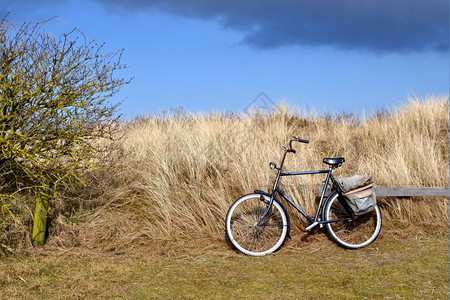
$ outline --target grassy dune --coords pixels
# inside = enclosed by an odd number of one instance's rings
[[[344,156],[347,160],[334,174],[339,177],[355,174],[373,174],[378,186],[449,186],[449,98],[431,97],[427,99],[413,99],[395,111],[386,111],[358,120],[351,116],[314,116],[282,107],[269,114],[239,115],[159,115],[140,118],[123,125],[123,136],[102,159],[108,162],[105,167],[84,175],[91,186],[74,195],[67,195],[52,205],[50,236],[46,247],[34,250],[32,255],[27,255],[31,247],[28,241],[32,200],[10,206],[9,231],[1,231],[0,242],[17,241],[7,245],[17,255],[0,258],[0,299],[46,298],[53,299],[103,298],[148,299],[193,299],[214,298],[271,299],[303,297],[309,299],[387,299],[391,298],[418,299],[448,299],[448,231],[449,217],[448,198],[379,198],[383,214],[383,230],[375,243],[357,251],[348,251],[336,246],[321,232],[310,234],[302,233],[303,221],[291,213],[292,237],[276,255],[257,257],[237,255],[225,242],[223,224],[226,211],[234,199],[256,188],[269,189],[275,174],[268,167],[268,161],[280,162],[281,148],[294,134],[310,140],[310,144],[293,144],[298,154],[289,156],[285,164],[288,170],[315,169],[323,168],[322,157]],[[323,176],[289,178],[281,184],[295,200],[310,213],[314,211],[316,190]]]
[[[412,99],[394,111],[385,111],[359,119],[351,114],[316,116],[282,106],[268,114],[257,113],[236,115],[224,114],[188,115],[180,113],[142,117],[125,124],[123,139],[119,141],[121,156],[115,161],[116,167],[105,172],[98,171],[92,174],[92,180],[103,190],[100,194],[83,202],[87,209],[76,212],[71,218],[79,224],[76,228],[76,243],[89,247],[119,252],[150,243],[163,246],[183,241],[197,241],[203,245],[224,243],[223,221],[229,206],[240,195],[251,192],[256,188],[268,190],[275,175],[268,167],[269,160],[279,163],[281,148],[294,135],[310,140],[310,144],[293,144],[298,153],[288,157],[285,166],[289,171],[320,169],[326,167],[322,162],[323,157],[343,156],[347,161],[334,173],[338,177],[360,174],[373,174],[378,186],[436,187],[449,185],[449,98],[433,96],[425,99]],[[384,215],[384,229],[389,230],[420,230],[426,232],[448,232],[448,198],[433,198],[379,199]],[[315,175],[287,178],[281,183],[289,195],[310,214],[314,213],[317,188],[323,177]],[[292,212],[291,219],[294,230],[303,228],[305,222]],[[65,240],[57,236],[52,241],[64,245]],[[67,220],[61,220],[61,226],[69,226]]]
[[[122,125],[122,136],[101,159],[107,161],[107,166],[84,174],[89,186],[80,190],[77,194],[66,195],[51,205],[48,246],[65,249],[76,246],[120,253],[141,249],[150,245],[157,250],[188,244],[203,248],[225,247],[224,220],[228,207],[238,197],[255,189],[269,190],[275,174],[267,165],[271,161],[278,163],[282,153],[280,146],[285,145],[294,134],[310,140],[309,144],[294,144],[297,154],[288,156],[285,165],[288,171],[321,169],[327,167],[321,162],[324,157],[344,156],[347,160],[335,173],[336,178],[357,174],[372,174],[378,186],[437,187],[449,186],[449,98],[433,96],[425,99],[412,99],[394,111],[384,111],[361,118],[347,114],[319,116],[282,106],[265,113],[260,112],[236,114],[205,114],[187,115],[182,113],[162,114],[137,118]],[[447,198],[407,198],[403,199],[379,198],[384,218],[384,230],[394,232],[448,233],[449,211]],[[2,210],[0,249],[12,251],[32,249],[29,234],[32,222],[33,198],[24,196]],[[282,185],[287,193],[310,214],[314,213],[318,185],[325,179],[320,175],[283,178]],[[294,240],[290,244],[300,246],[306,235],[300,231],[305,225],[295,212],[290,211]]]

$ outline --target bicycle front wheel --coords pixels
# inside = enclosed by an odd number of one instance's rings
[[[245,254],[255,256],[262,256],[273,252],[282,246],[287,236],[289,224],[287,214],[283,206],[276,200],[274,200],[271,209],[259,226],[258,223],[270,200],[268,196],[257,194],[250,194],[241,197],[233,203],[228,212],[226,218],[226,231],[227,237],[234,247]]]
[[[352,217],[346,210],[339,200],[338,193],[326,204],[324,219],[326,221],[331,221],[330,223],[326,223],[325,227],[331,239],[340,246],[349,249],[356,249],[364,247],[375,241],[379,234],[381,229],[382,221],[381,213],[378,205],[369,213],[359,216]]]

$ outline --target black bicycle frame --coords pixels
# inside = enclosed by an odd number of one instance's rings
[[[292,206],[307,219],[311,224],[304,230],[310,230],[314,227],[319,224],[323,224],[342,221],[347,219],[339,219],[326,221],[322,220],[319,220],[319,214],[321,210],[321,207],[323,212],[324,203],[323,203],[326,190],[330,180],[335,184],[336,181],[332,173],[333,168],[331,165],[328,170],[324,170],[308,171],[299,172],[283,173],[280,168],[278,171],[273,188],[272,193],[266,195],[270,196],[270,201],[258,222],[258,225],[261,225],[262,221],[268,213],[272,207],[275,196],[275,191],[279,194]],[[312,218],[298,206],[285,194],[278,188],[278,184],[280,177],[285,176],[310,175],[319,174],[323,174],[327,172],[327,175],[321,195],[317,210],[315,214],[314,219]],[[335,193],[330,193],[329,197]]]

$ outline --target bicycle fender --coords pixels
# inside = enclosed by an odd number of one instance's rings
[[[290,240],[291,239],[290,232],[290,218],[288,213],[285,207],[280,200],[278,200],[274,195],[274,201],[275,201],[280,205],[284,212],[286,216],[287,220],[287,236]],[[271,197],[271,194],[268,193],[260,190],[254,190],[254,193],[257,194],[267,196],[267,197]]]
[[[268,193],[261,190],[254,190],[254,193],[257,194],[262,194],[270,197],[272,195]]]

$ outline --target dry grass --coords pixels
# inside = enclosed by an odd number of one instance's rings
[[[334,175],[341,177],[357,174],[373,174],[378,186],[448,186],[449,174],[449,98],[433,96],[425,99],[411,99],[396,111],[385,111],[360,119],[350,115],[318,116],[280,106],[270,114],[259,113],[234,115],[216,113],[201,115],[170,114],[141,117],[123,125],[123,137],[117,144],[121,149],[108,158],[116,164],[108,170],[98,170],[86,175],[99,191],[81,195],[71,211],[54,215],[49,243],[61,248],[81,245],[88,248],[114,252],[131,251],[149,243],[161,248],[185,241],[200,240],[211,245],[224,242],[223,222],[228,208],[234,199],[257,188],[268,190],[275,175],[268,167],[269,161],[279,162],[282,146],[294,135],[310,140],[310,144],[294,144],[297,154],[288,157],[285,165],[289,171],[321,169],[325,167],[321,160],[325,157],[342,156],[347,159]],[[384,216],[384,228],[395,230],[413,226],[427,231],[448,232],[448,198],[426,199],[380,199]],[[317,186],[323,179],[320,175],[282,179],[285,190],[308,213],[314,213]],[[303,222],[292,213],[291,220],[294,228],[303,228]]]
[[[373,174],[378,186],[448,186],[449,170],[449,105],[448,98],[431,97],[426,99],[413,99],[395,111],[379,113],[357,121],[355,116],[324,116],[304,115],[300,112],[294,112],[283,106],[269,115],[256,114],[234,115],[215,114],[211,115],[159,115],[140,118],[124,125],[125,137],[121,142],[125,154],[122,159],[123,170],[112,173],[114,186],[108,187],[119,194],[110,193],[103,208],[90,217],[89,222],[82,224],[81,236],[84,244],[116,250],[150,242],[172,242],[182,240],[208,239],[212,242],[224,242],[223,220],[232,201],[244,193],[252,192],[256,188],[268,190],[275,175],[268,167],[268,161],[279,162],[282,146],[294,135],[311,140],[310,144],[296,144],[297,154],[289,157],[286,163],[288,170],[308,170],[324,168],[322,157],[344,156],[347,162],[335,174],[340,177],[356,174]],[[432,198],[428,199],[380,199],[385,217],[385,228],[406,228],[410,225],[448,233],[448,198]],[[283,182],[286,191],[309,213],[314,213],[317,186],[323,179],[317,176],[287,178]],[[303,227],[302,219],[296,218],[294,211],[291,216],[294,227]]]

